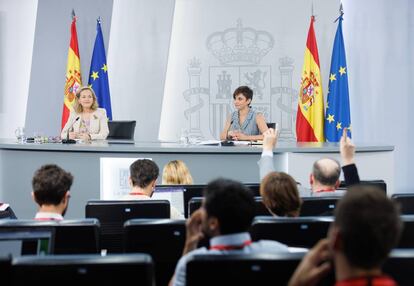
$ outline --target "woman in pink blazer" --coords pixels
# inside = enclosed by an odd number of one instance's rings
[[[66,139],[69,132],[69,139],[80,139],[85,141],[94,140],[105,140],[109,133],[108,124],[108,120],[105,109],[98,108],[97,98],[92,88],[86,86],[81,88],[76,92],[76,96],[73,108],[67,121],[61,133],[61,138]]]

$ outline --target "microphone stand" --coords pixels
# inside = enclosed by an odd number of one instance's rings
[[[221,142],[221,146],[233,146],[235,145],[234,142],[230,141],[228,138],[228,134],[229,130],[231,127],[233,123],[233,120],[232,120],[229,127],[227,128],[226,135],[226,139],[222,141]]]
[[[67,134],[66,139],[64,139],[62,140],[62,144],[75,144],[76,142],[77,141],[73,139],[69,139],[69,134],[70,130],[74,129],[73,128],[73,125],[78,121],[80,117],[77,117],[73,123],[71,125],[67,132]]]

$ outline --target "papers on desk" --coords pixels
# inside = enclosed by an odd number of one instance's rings
[[[263,141],[231,141],[235,144],[233,145],[263,145]]]
[[[220,145],[221,143],[221,141],[219,140],[206,140],[204,141],[198,142],[197,145]]]
[[[250,145],[251,143],[251,141],[246,141],[236,140],[238,141],[234,140],[236,141],[231,141],[233,142],[235,146],[246,145]]]
[[[251,144],[254,145],[263,145],[263,141],[261,140],[257,140],[259,141],[252,141]]]
[[[221,145],[222,141],[218,140],[205,140],[207,141],[202,141],[196,144],[199,145]],[[240,145],[249,145],[250,143],[250,141],[226,141],[233,143],[231,146]]]
[[[235,140],[233,141],[226,141],[228,142],[232,142],[234,146],[239,146],[256,145],[262,145],[263,143],[263,141],[251,141]],[[220,145],[222,141],[218,140],[207,140],[199,142],[198,141],[197,145]]]

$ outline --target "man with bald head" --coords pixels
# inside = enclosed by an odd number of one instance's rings
[[[345,192],[336,190],[339,186],[340,182],[339,178],[341,171],[341,166],[339,162],[334,159],[328,158],[323,158],[316,161],[313,165],[312,172],[310,175],[310,182],[311,190],[297,186],[301,197],[314,196],[342,196]],[[340,142],[340,152],[345,181],[348,186],[356,184],[360,182],[358,172],[354,160],[355,150],[355,146],[347,135],[347,129],[344,127],[343,135]],[[263,133],[264,137],[263,142],[263,151],[258,164],[260,168],[260,178],[261,180],[269,173],[274,171],[273,156],[273,150],[277,142],[277,130],[269,129]]]
[[[339,162],[331,158],[323,158],[316,161],[313,165],[312,172],[310,175],[310,182],[312,193],[312,195],[330,195],[339,194],[336,190],[339,187],[340,181],[339,179],[341,171],[341,167]],[[340,192],[340,195],[344,193]]]

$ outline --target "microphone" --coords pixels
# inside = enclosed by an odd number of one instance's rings
[[[228,139],[228,133],[232,125],[234,120],[231,120],[230,125],[227,129],[226,134],[226,139],[222,141],[221,142],[221,146],[234,146],[234,142],[233,142]]]
[[[62,144],[75,144],[76,142],[77,141],[73,139],[69,139],[69,133],[71,129],[72,131],[73,126],[80,118],[80,116],[78,116],[70,126],[70,128],[68,128],[66,139],[64,139],[62,140]]]

